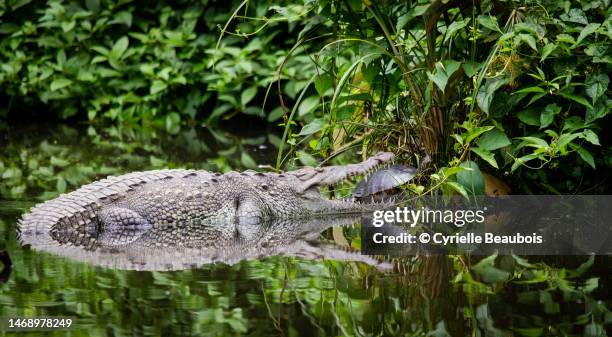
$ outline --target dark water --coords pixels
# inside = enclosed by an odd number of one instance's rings
[[[59,125],[32,128],[0,127],[0,177],[0,250],[7,251],[13,267],[0,275],[0,317],[21,316],[72,316],[78,321],[68,332],[29,332],[28,335],[121,336],[222,336],[227,335],[346,336],[526,336],[555,335],[600,336],[609,335],[612,322],[610,287],[610,258],[560,257],[541,260],[530,258],[529,263],[509,256],[499,257],[493,265],[484,267],[485,272],[509,271],[507,279],[488,283],[481,280],[483,269],[471,270],[476,261],[466,256],[405,257],[388,260],[395,267],[390,271],[383,271],[365,263],[344,261],[316,260],[274,256],[227,265],[222,263],[206,264],[193,269],[170,271],[125,271],[87,264],[20,246],[16,236],[16,221],[23,212],[36,203],[105,175],[165,167],[199,168],[216,171],[251,168],[257,164],[274,165],[278,137],[264,130],[238,134],[225,131],[212,132],[199,127],[184,130],[176,135],[163,135],[151,129],[96,129],[92,127],[71,128]],[[324,242],[359,248],[359,228],[335,227],[324,231],[319,238]],[[15,332],[0,332],[3,337]]]

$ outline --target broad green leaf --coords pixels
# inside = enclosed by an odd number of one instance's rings
[[[50,163],[52,166],[59,167],[65,167],[69,165],[70,163],[70,162],[64,159],[59,158],[54,156],[53,155],[50,159]]]
[[[512,257],[515,262],[519,265],[523,267],[529,268],[533,268],[534,266],[533,264],[529,263],[527,259],[525,258],[523,258],[514,254],[512,254]]]
[[[2,175],[2,179],[9,179],[20,178],[22,175],[22,171],[18,168],[9,168],[5,170]]]
[[[448,181],[443,184],[448,187],[457,192],[466,198],[469,198],[469,195],[463,186],[456,182]]]
[[[115,57],[113,53],[111,53],[109,59],[108,57],[108,62],[113,68],[117,70],[121,70],[122,66],[122,64],[117,57]]]
[[[599,74],[595,75],[588,76],[585,83],[586,87],[586,92],[589,97],[591,97],[592,103],[595,104],[599,97],[603,96],[605,94],[609,84],[609,78],[607,74]]]
[[[71,21],[66,21],[61,23],[61,26],[64,33],[66,33],[70,31],[75,27],[76,23],[76,21],[74,20],[69,20]]]
[[[475,148],[471,148],[471,151],[475,153],[492,166],[496,168],[499,168],[494,156],[494,154],[488,150],[487,150],[483,148],[477,147]]]
[[[241,156],[241,162],[244,167],[251,169],[257,168],[257,164],[255,160],[245,151],[242,151]]]
[[[456,176],[457,181],[460,185],[464,187],[468,194],[469,195],[484,195],[484,179],[477,164],[472,161],[466,161],[460,164],[460,166],[466,169],[457,173]]]
[[[587,25],[586,25],[580,32],[579,36],[576,41],[574,45],[571,47],[573,48],[577,47],[584,38],[593,33],[602,25],[598,23],[591,23]]]
[[[482,65],[482,63],[470,61],[463,63],[462,67],[466,75],[467,76],[471,78],[472,77],[481,69]]]
[[[576,8],[571,8],[567,14],[561,14],[560,17],[563,20],[567,22],[571,22],[576,23],[587,25],[588,23],[587,17],[584,12],[580,9]]]
[[[483,126],[481,127],[469,128],[465,139],[465,143],[468,144],[473,140],[480,136],[482,134],[495,128],[495,126]]]
[[[464,28],[470,23],[472,17],[468,17],[462,20],[455,20],[449,25],[447,31],[446,29],[444,43],[448,42],[449,40],[453,38],[456,33],[460,30]]]
[[[540,157],[540,155],[538,154],[532,153],[516,159],[511,168],[511,172],[513,172],[521,166],[522,166],[529,161]]]
[[[5,22],[0,24],[0,34],[11,34],[15,32],[20,30],[21,27],[18,25],[14,23]]]
[[[612,100],[608,99],[605,102],[601,101],[595,104],[593,108],[587,108],[586,119],[586,123],[591,122],[604,117],[612,112]]]
[[[444,72],[443,71],[439,71],[435,70],[437,71],[435,73],[427,72],[427,75],[430,80],[434,82],[439,89],[440,89],[443,93],[446,86],[448,78]],[[436,63],[436,67],[437,69],[437,64]]]
[[[252,86],[243,91],[241,94],[241,105],[244,107],[254,98],[257,92],[257,88]]]
[[[543,88],[535,86],[531,86],[533,87],[529,87],[518,90],[514,92],[513,93],[513,94],[524,93],[532,93],[536,92],[538,93],[542,93],[546,92]]]
[[[527,106],[529,106],[543,97],[548,93],[544,92],[542,93],[538,93],[532,96],[532,97],[528,103]]]
[[[563,128],[562,130],[565,131],[573,132],[580,129],[584,128],[584,124],[583,120],[579,117],[577,116],[573,116],[571,117],[565,118]]]
[[[565,152],[565,147],[571,142],[579,136],[579,134],[562,134],[557,140],[555,143],[556,150],[559,151]]]
[[[542,62],[557,48],[557,44],[555,43],[548,43],[542,48],[541,59],[540,57],[540,62]]]
[[[397,21],[396,26],[396,31],[400,31],[402,29],[414,18],[422,15],[426,12],[430,5],[431,4],[425,4],[423,5],[418,5],[413,8],[407,13],[400,16]]]
[[[518,117],[520,121],[528,125],[535,126],[540,126],[540,114],[541,114],[537,109],[531,108],[533,109],[524,110],[517,113],[517,117]]]
[[[487,15],[479,15],[477,19],[478,23],[479,23],[483,26],[493,31],[502,32],[498,24],[497,18],[495,16]]]
[[[63,68],[66,62],[66,54],[64,50],[62,49],[60,50],[59,50],[56,56],[56,61],[58,66]]]
[[[27,187],[26,186],[25,184],[21,184],[23,185],[14,186],[9,190],[9,194],[11,198],[16,199],[22,197],[25,192]]]
[[[50,86],[51,91],[55,91],[66,87],[72,84],[72,81],[66,78],[60,78],[53,81]]]
[[[156,75],[161,79],[165,81],[169,81],[170,79],[170,73],[172,72],[172,68],[170,67],[165,67],[159,71]]]
[[[451,59],[448,59],[443,61],[445,72],[449,78],[460,68],[461,64],[462,63]]]
[[[129,43],[129,40],[127,36],[122,37],[116,41],[111,50],[111,55],[118,59],[120,59],[128,47]]]
[[[555,302],[550,291],[544,290],[540,290],[539,293],[539,302],[544,305],[543,311],[548,314],[552,314],[559,313],[560,310],[559,303]],[[561,282],[558,282],[559,287],[561,290]],[[560,280],[558,281],[562,281],[564,280]]]
[[[495,78],[490,78],[486,80],[485,85],[480,87],[477,96],[477,103],[481,110],[487,114],[489,114],[489,107],[493,99],[495,92],[502,86],[508,83],[509,80],[508,77],[497,77]]]
[[[549,145],[545,140],[537,137],[529,136],[525,136],[527,137],[518,137],[518,139],[522,139],[523,140],[529,145],[532,147],[548,149]]]
[[[108,23],[111,24],[122,24],[127,26],[131,26],[133,18],[131,13],[127,11],[122,11],[114,13],[114,18]]]
[[[494,254],[483,259],[473,266],[472,270],[479,274],[484,282],[489,283],[495,283],[507,281],[510,276],[510,272],[495,267],[495,261],[497,257],[497,254]]]
[[[187,84],[187,80],[184,75],[180,75],[175,77],[174,77],[170,79],[171,83],[181,84],[183,85]]]
[[[320,101],[319,97],[315,96],[311,96],[302,100],[298,109],[298,116],[303,117],[307,115],[309,113],[316,109],[320,102]]]
[[[538,40],[543,38],[547,30],[541,25],[535,23],[535,21],[523,21],[515,24],[514,25],[512,30],[515,32],[525,32],[538,39]]]
[[[581,158],[583,160],[590,166],[595,170],[596,166],[594,158],[590,152],[582,147],[578,146],[575,146],[575,149]]]
[[[459,69],[461,63],[453,60],[446,60],[443,63],[438,61],[435,65],[435,73],[428,72],[427,75],[429,79],[433,81],[440,90],[440,91],[444,92],[449,78]]]
[[[520,284],[533,284],[545,282],[549,280],[549,276],[547,272],[539,269],[533,269],[522,273],[522,279],[519,281],[515,281],[515,283]],[[534,294],[538,297],[540,296],[537,293]],[[532,295],[525,294],[529,297]],[[540,301],[536,298],[535,300]]]
[[[561,91],[563,92],[559,92],[559,94],[565,98],[572,100],[587,107],[592,108],[592,106],[588,101],[587,99],[582,96],[579,96],[571,93]]]
[[[301,163],[305,166],[309,166],[313,167],[318,165],[318,161],[311,155],[308,153],[304,151],[298,151],[298,158]]]
[[[560,113],[561,109],[558,105],[554,104],[548,104],[544,109],[541,114],[540,117],[540,129],[542,129],[546,127],[552,123],[554,119],[555,116]]]
[[[155,70],[156,66],[157,65],[153,64],[144,63],[140,65],[139,70],[144,74],[148,76],[154,76],[155,74]]]
[[[579,137],[584,139],[594,145],[601,145],[599,141],[599,138],[597,134],[593,131],[589,129],[588,129],[584,131],[583,131],[581,135],[579,135]]]
[[[177,134],[180,130],[181,118],[179,114],[175,112],[171,112],[173,113],[168,114],[165,119],[165,125],[166,131],[167,131],[172,134]]]
[[[594,255],[590,255],[588,259],[574,270],[570,270],[570,277],[578,277],[582,275],[590,269],[593,265],[595,260],[595,256]]]
[[[317,91],[320,96],[324,96],[327,91],[333,87],[333,81],[331,76],[327,74],[321,74],[315,78],[314,83],[315,87]]]
[[[166,89],[167,88],[167,84],[164,82],[160,80],[154,80],[150,88],[150,94],[153,95],[158,93]]]
[[[518,40],[519,41],[524,42],[528,44],[530,48],[537,52],[538,50],[535,38],[532,35],[528,34],[518,34],[517,38]],[[520,43],[516,43],[519,45],[520,45]]]
[[[58,177],[56,183],[56,189],[58,193],[63,193],[66,191],[67,183],[66,185],[66,180],[62,177]]]
[[[284,114],[283,108],[279,106],[274,109],[268,114],[267,119],[268,122],[273,122],[281,118]]]
[[[101,46],[92,46],[91,49],[101,54],[101,55],[108,56],[108,54],[111,52],[108,49],[108,48]]]
[[[498,129],[493,129],[487,132],[482,135],[478,141],[478,146],[485,150],[491,151],[495,150],[511,145],[511,142],[504,132]]]
[[[208,120],[212,120],[210,121],[216,120],[222,116],[227,112],[233,108],[233,105],[229,104],[220,104],[215,107],[211,113],[208,118]]]
[[[300,132],[299,135],[303,136],[308,135],[310,135],[319,131],[326,125],[326,122],[322,119],[314,119],[309,123],[304,126]]]
[[[455,175],[459,172],[463,171],[466,169],[463,167],[444,167],[446,168],[442,168],[441,171],[442,172],[444,177],[451,177]]]

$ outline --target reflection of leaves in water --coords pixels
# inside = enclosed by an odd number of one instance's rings
[[[77,336],[104,335],[110,330],[114,334],[161,335],[234,335],[246,332],[255,335],[279,335],[272,322],[276,319],[284,331],[317,331],[321,335],[412,335],[453,336],[472,334],[464,322],[474,319],[473,331],[513,333],[524,336],[538,336],[537,332],[561,322],[569,322],[555,329],[584,331],[601,329],[608,313],[604,302],[594,300],[588,295],[594,285],[585,267],[578,267],[587,281],[573,278],[572,288],[585,291],[585,304],[578,307],[573,299],[566,300],[548,287],[562,271],[521,257],[513,267],[511,283],[525,280],[528,270],[544,270],[548,281],[541,282],[541,287],[535,289],[533,284],[517,285],[506,289],[518,292],[518,300],[499,293],[473,293],[471,299],[463,304],[445,296],[431,297],[425,306],[418,301],[427,283],[414,282],[416,274],[380,274],[360,264],[275,257],[233,265],[208,265],[198,269],[170,272],[151,272],[121,271],[70,262],[62,258],[20,249],[9,224],[19,215],[13,211],[10,222],[0,221],[0,237],[7,242],[15,267],[7,284],[0,284],[0,316],[23,315],[70,315],[80,318]],[[560,306],[561,313],[546,313],[547,298]],[[451,307],[452,316],[441,315],[435,307]],[[503,321],[508,314],[513,315],[514,326],[504,326]],[[467,270],[474,282],[479,282],[477,272]],[[504,268],[499,257],[493,261],[495,268]],[[489,289],[500,289],[501,283],[488,284]],[[530,299],[522,293],[535,290],[535,296]],[[568,270],[565,274],[573,277],[578,274]],[[451,287],[450,282],[444,282],[443,287]],[[568,309],[568,305],[576,309],[576,313]]]
[[[546,330],[554,334],[570,334],[574,331],[581,331],[588,336],[590,328],[595,331],[611,324],[612,312],[608,309],[611,301],[598,301],[593,298],[594,291],[599,290],[599,277],[588,276],[606,274],[605,270],[594,270],[595,255],[588,258],[566,258],[562,265],[568,265],[580,259],[584,261],[574,269],[552,267],[545,263],[539,262],[535,263],[525,258],[516,256],[502,256],[492,255],[481,260],[468,270],[466,265],[455,263],[455,268],[460,271],[455,279],[473,303],[488,302],[479,306],[463,308],[471,315],[472,310],[479,325],[491,335],[506,335],[500,330],[499,322],[507,320],[511,317],[512,325],[504,326],[522,336],[541,336]],[[606,256],[599,259],[609,260]],[[486,285],[480,281],[486,282],[491,285]]]
[[[102,177],[140,170],[183,167],[222,171],[244,168],[257,168],[257,163],[271,163],[274,147],[266,143],[266,137],[259,136],[251,138],[247,138],[229,134],[218,130],[213,133],[192,128],[184,130],[176,135],[163,134],[154,129],[133,126],[127,127],[109,127],[101,131],[91,126],[86,129],[76,129],[60,125],[50,127],[47,133],[33,132],[26,128],[13,129],[0,125],[3,136],[3,143],[7,144],[0,155],[0,196],[6,199],[17,199],[27,196],[42,200],[50,199],[61,193],[72,190],[81,185]],[[23,139],[25,133],[28,137]]]

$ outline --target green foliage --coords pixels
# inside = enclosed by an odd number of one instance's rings
[[[440,166],[456,166],[467,160],[480,160],[482,168],[499,170],[504,174],[514,173],[517,181],[524,179],[538,183],[534,189],[525,184],[519,187],[525,192],[573,193],[596,189],[603,191],[597,180],[585,181],[583,172],[611,165],[612,158],[603,143],[608,141],[602,136],[612,105],[609,92],[611,13],[606,1],[558,2],[543,1],[521,2],[505,0],[474,5],[460,2],[431,1],[403,2],[353,2],[330,1],[308,2],[309,13],[296,43],[279,68],[279,73],[292,69],[291,59],[307,64],[295,51],[308,50],[316,72],[305,66],[305,77],[292,95],[293,109],[277,110],[285,113],[283,123],[285,130],[277,167],[292,154],[304,149],[324,157],[356,148],[371,152],[381,149],[393,151],[409,162],[418,162],[428,154]],[[273,21],[260,17],[266,23]]]
[[[481,124],[493,124],[495,129],[482,135],[477,142],[478,147],[468,146],[472,152],[491,166],[513,174],[516,181],[534,181],[538,187],[520,186],[526,192],[569,193],[593,192],[605,173],[594,179],[583,179],[585,172],[596,169],[600,172],[609,166],[609,154],[602,142],[610,143],[605,134],[612,105],[609,88],[610,56],[605,51],[611,49],[612,26],[609,6],[599,1],[545,3],[546,11],[535,4],[522,7],[510,1],[506,1],[503,10],[490,11],[488,16],[482,15],[477,18],[485,28],[477,38],[483,43],[494,41],[495,52],[491,55],[487,71],[482,73],[484,84],[478,91],[476,102],[481,111],[469,114],[461,127],[467,130],[478,128]],[[506,20],[501,30],[491,26],[490,22],[496,22],[502,18]],[[465,145],[459,141],[459,152],[464,153]]]
[[[7,2],[0,11],[0,87],[4,103],[0,110],[0,116],[10,116],[37,110],[66,118],[75,116],[92,120],[104,119],[121,122],[153,121],[174,134],[183,120],[193,120],[197,115],[206,117],[208,121],[239,112],[260,116],[264,116],[260,101],[267,86],[276,76],[276,67],[287,51],[285,37],[276,35],[287,28],[278,26],[269,35],[256,37],[245,43],[242,39],[230,37],[217,46],[217,27],[229,19],[237,1],[220,6],[216,3],[183,1],[159,2],[145,6],[127,1],[63,1],[49,0],[41,4],[29,1]],[[252,6],[248,9],[262,16],[274,2],[270,1]],[[281,74],[287,79],[302,74]],[[253,24],[243,23],[240,28],[246,30]]]

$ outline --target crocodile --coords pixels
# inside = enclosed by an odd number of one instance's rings
[[[383,205],[362,203],[349,199],[339,200],[329,199],[321,195],[321,188],[333,186],[369,173],[384,165],[389,165],[394,157],[392,153],[381,152],[360,163],[339,166],[307,167],[282,173],[248,171],[221,174],[200,170],[172,169],[138,172],[105,178],[35,206],[19,220],[19,236],[22,244],[57,253],[76,246],[79,251],[127,251],[133,248],[143,252],[144,247],[169,247],[201,250],[206,247],[209,257],[230,251],[252,249],[272,252],[279,247],[300,241],[306,224],[310,222],[326,223],[315,219],[341,218],[366,214]],[[293,247],[288,255],[301,255],[300,250]],[[311,229],[305,232],[320,233],[325,226],[319,225],[315,231]],[[329,252],[320,256],[332,258]]]

